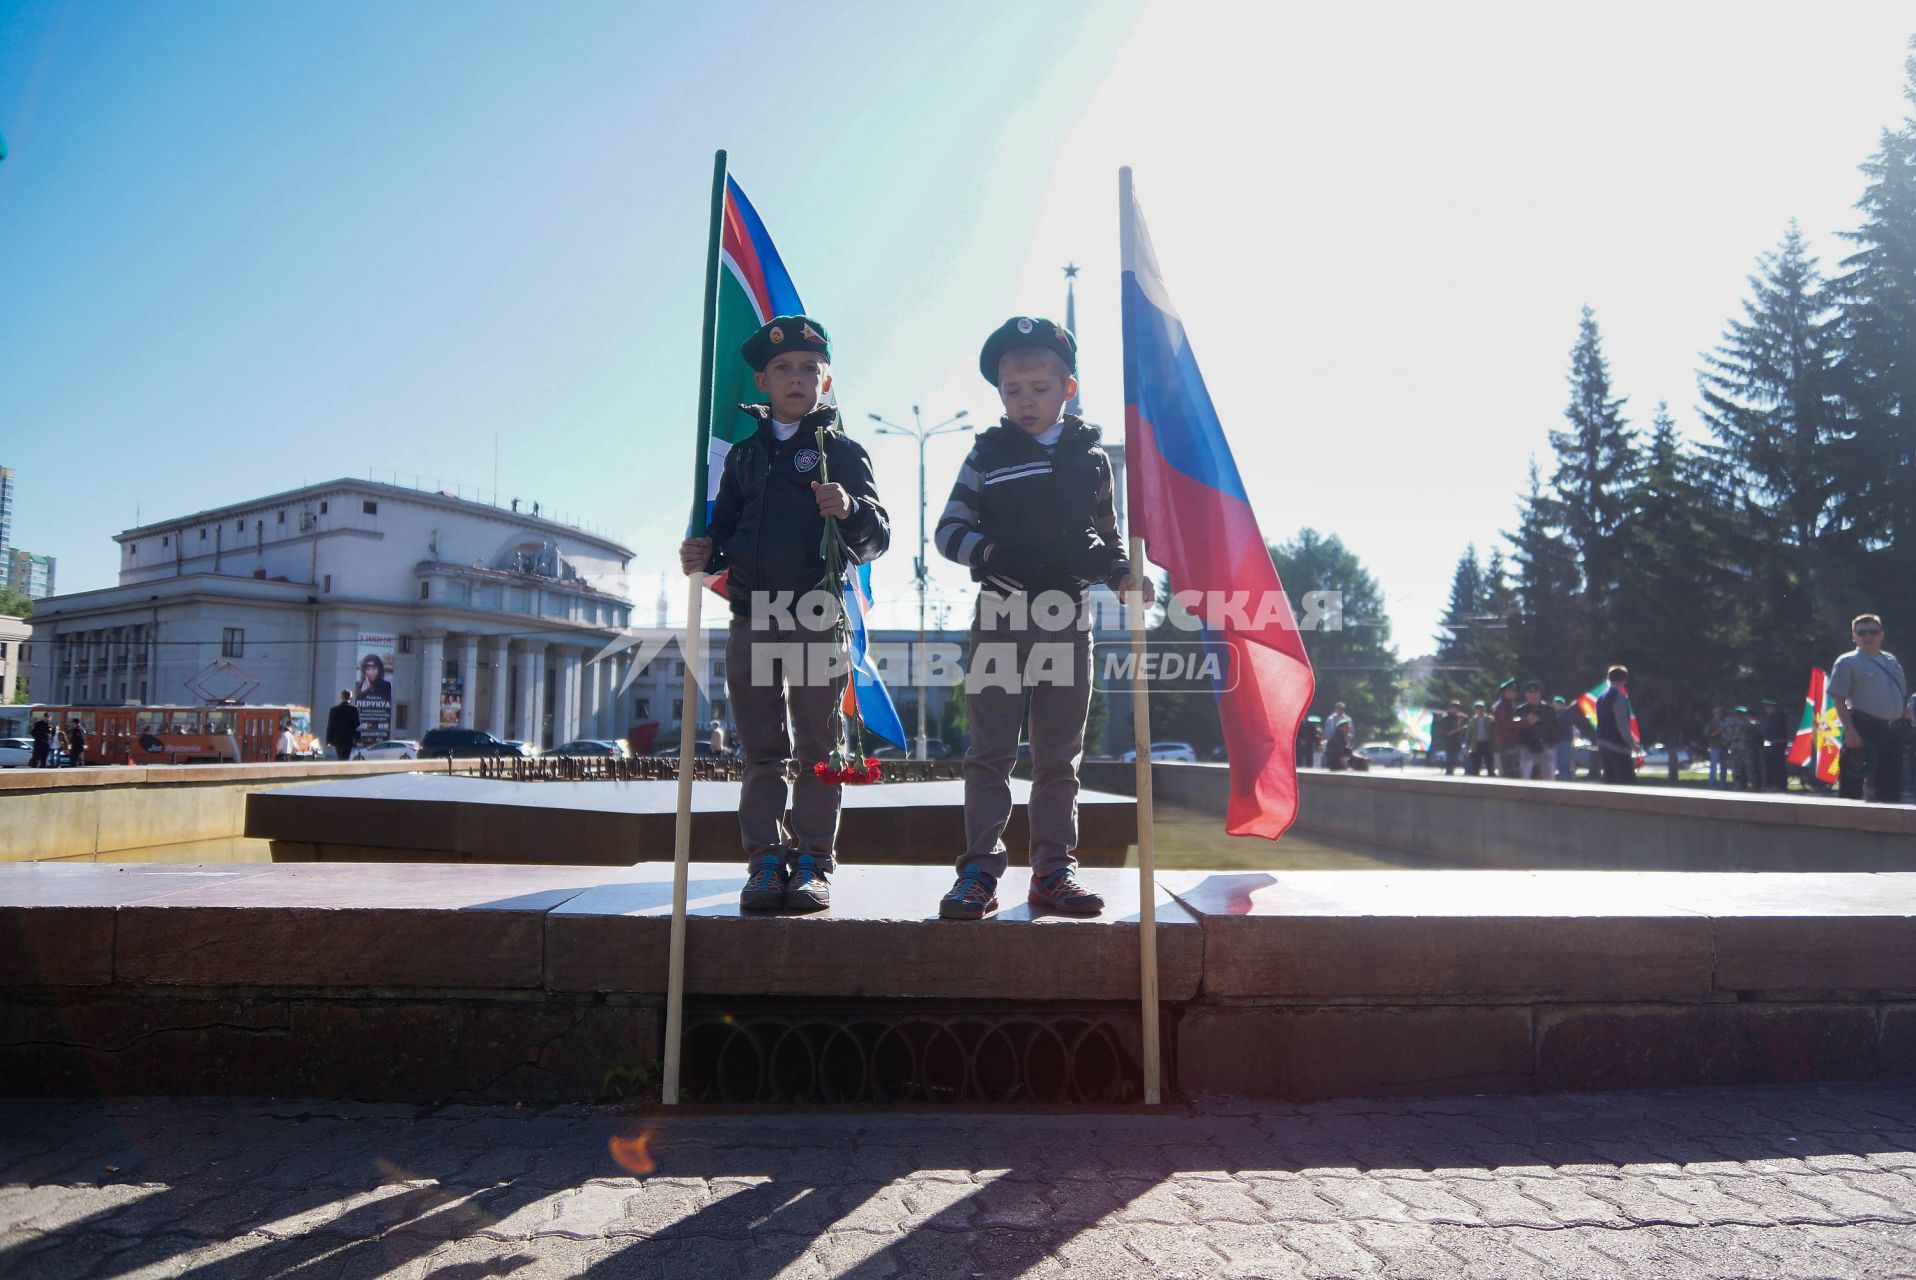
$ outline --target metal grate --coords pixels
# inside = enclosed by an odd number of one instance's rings
[[[1138,1012],[1079,1007],[1050,1009],[952,1008],[907,1011],[851,1007],[764,1010],[706,1007],[688,1007],[682,1077],[689,1099],[734,1105],[801,1103],[883,1105],[976,1103],[1115,1104],[1142,1100]]]

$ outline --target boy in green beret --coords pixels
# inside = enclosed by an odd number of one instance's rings
[[[738,406],[758,421],[758,429],[727,452],[706,536],[683,541],[680,560],[686,574],[724,572],[732,614],[726,647],[727,685],[744,768],[738,820],[749,872],[739,903],[744,910],[811,912],[828,908],[842,789],[817,777],[812,768],[832,751],[832,712],[842,694],[845,678],[817,679],[815,656],[833,641],[833,620],[807,612],[803,599],[821,585],[827,569],[821,550],[825,519],[836,519],[845,542],[860,563],[877,558],[889,545],[889,517],[878,496],[867,452],[842,432],[837,409],[826,401],[832,384],[830,339],[822,323],[805,316],[779,316],[757,330],[740,348],[769,403]],[[796,735],[796,788],[789,781]]]
[[[1076,879],[1078,777],[1091,691],[1089,619],[1085,596],[1095,582],[1123,591],[1134,584],[1115,520],[1111,468],[1097,429],[1063,410],[1077,391],[1075,338],[1061,326],[1039,317],[1013,317],[988,337],[981,352],[980,371],[997,389],[1006,411],[1000,424],[981,434],[963,465],[936,530],[939,553],[969,568],[980,589],[972,627],[966,703],[972,741],[964,763],[966,850],[957,860],[958,880],[939,904],[946,919],[979,919],[997,909],[996,887],[1009,865],[1002,837],[1013,807],[1009,784],[1029,694],[1029,739],[1034,777],[1028,804],[1032,905],[1068,915],[1096,915],[1105,903]]]

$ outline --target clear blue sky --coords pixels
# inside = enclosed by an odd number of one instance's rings
[[[1024,4],[53,4],[0,6],[0,124],[13,154],[0,168],[0,461],[18,472],[17,543],[58,557],[63,591],[111,584],[117,529],[336,475],[386,471],[490,491],[498,435],[502,490],[620,531],[635,548],[633,594],[645,603],[671,558],[688,502],[699,292],[712,149],[725,146],[811,308],[834,328],[840,397],[851,416],[995,412],[974,364],[977,342],[1007,314],[1061,310],[1060,264],[1079,261],[1088,416],[1117,428],[1115,167],[1130,162],[1172,292],[1188,324],[1269,537],[1309,524],[1343,535],[1381,579],[1407,656],[1426,650],[1456,554],[1511,527],[1525,466],[1559,416],[1578,307],[1596,306],[1620,389],[1641,422],[1662,397],[1693,427],[1694,367],[1743,296],[1745,275],[1794,214],[1829,262],[1878,130],[1899,118],[1902,44],[1916,21],[1904,4],[1618,6],[1598,19],[1504,7],[1367,6],[1349,13],[1197,3]],[[868,437],[902,537],[878,584],[902,601],[915,527],[913,449]],[[965,448],[961,438],[932,446],[934,506]]]

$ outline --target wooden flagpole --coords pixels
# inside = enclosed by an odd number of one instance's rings
[[[1145,603],[1141,586],[1134,586],[1126,597],[1132,666],[1132,692],[1136,765],[1137,833],[1139,859],[1141,1047],[1145,1104],[1157,1106],[1161,1101],[1158,964],[1155,923],[1155,866],[1150,716],[1145,661],[1146,654]],[[1144,567],[1142,539],[1134,536],[1128,541],[1133,577],[1142,584]]]
[[[704,588],[703,573],[689,574],[686,630],[681,643],[686,675],[682,687],[681,718],[674,840],[674,854],[661,1097],[665,1105],[679,1104],[680,1085],[692,788],[697,742],[698,680],[703,644],[701,612]],[[702,336],[695,482],[689,536],[699,537],[705,534],[709,450],[713,419],[718,285],[727,166],[726,151],[715,152]]]

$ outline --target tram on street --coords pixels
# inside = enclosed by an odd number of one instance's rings
[[[77,719],[86,733],[83,765],[120,764],[254,763],[275,761],[282,728],[292,728],[296,756],[319,758],[323,749],[313,731],[311,709],[301,705],[234,705],[72,706],[37,704],[30,709],[33,721],[47,713],[61,730]]]

